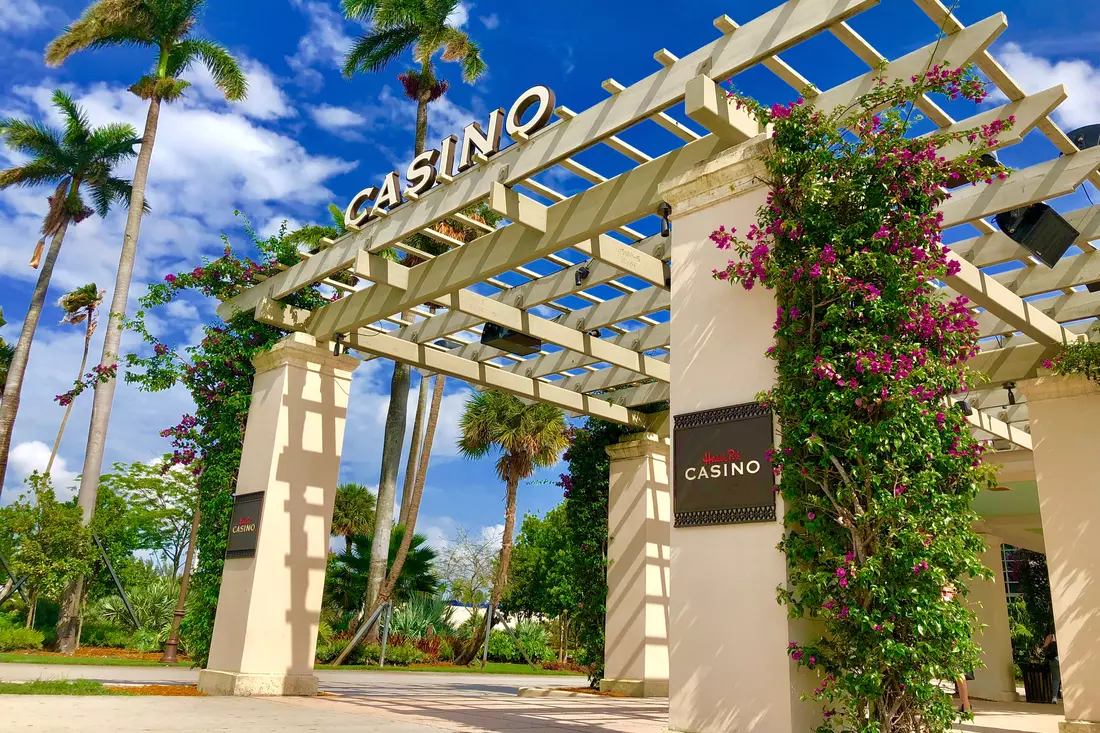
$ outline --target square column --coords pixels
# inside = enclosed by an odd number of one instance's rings
[[[969,693],[971,698],[1004,702],[1016,702],[1018,698],[1016,687],[1002,553],[1002,541],[1000,537],[985,535],[988,549],[981,557],[982,563],[993,572],[994,576],[991,581],[977,580],[971,581],[969,600],[980,624],[986,627],[976,634],[976,640],[981,647],[983,667],[974,670],[974,680],[969,682]]]
[[[1062,733],[1100,733],[1100,554],[1100,474],[1097,469],[1098,423],[1100,412],[1100,385],[1083,377],[1046,376],[1021,384],[1027,399],[1044,539],[1046,550],[1059,655],[1066,722],[1060,723]]]
[[[600,681],[600,689],[638,697],[667,696],[669,691],[668,625],[669,621],[671,497],[669,491],[669,439],[652,433],[629,435],[606,450],[611,459],[608,514],[608,587],[605,634],[605,678]]]
[[[209,695],[315,695],[318,687],[313,669],[335,493],[337,485],[352,372],[361,362],[353,356],[335,356],[306,334],[294,333],[254,359],[256,372],[236,489],[238,495],[263,492],[254,557],[226,558],[208,664],[200,675],[198,690]]]
[[[776,601],[776,588],[787,583],[786,558],[776,547],[785,532],[780,518],[770,522],[673,527],[671,564],[674,583],[670,606],[670,730],[688,733],[783,733],[813,730],[820,722],[819,707],[799,700],[817,684],[816,676],[788,659],[787,643],[809,639],[810,623],[787,618],[787,609]],[[763,135],[723,152],[680,177],[661,184],[661,197],[673,207],[671,311],[671,412],[676,415],[752,402],[757,393],[775,384],[774,364],[764,354],[773,343],[776,306],[773,294],[762,287],[749,291],[712,279],[711,272],[725,267],[730,253],[718,250],[708,237],[721,226],[747,232],[767,194],[761,157],[769,141]],[[784,516],[782,501],[777,497],[776,517]],[[674,475],[686,468],[672,465]]]

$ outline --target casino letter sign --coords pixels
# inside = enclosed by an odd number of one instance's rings
[[[773,443],[772,411],[755,403],[674,416],[674,459],[673,502],[675,526],[680,527],[755,522],[771,522],[776,520],[774,478],[766,453]]]

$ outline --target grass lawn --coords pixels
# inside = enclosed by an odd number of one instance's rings
[[[535,670],[525,663],[497,663],[489,662],[484,669],[476,664],[470,667],[456,666],[447,664],[435,666],[421,665],[410,667],[402,667],[387,665],[383,671],[423,672],[492,674],[527,675],[583,675],[583,673],[561,670]],[[376,665],[343,665],[338,668],[325,664],[318,664],[315,669],[324,670],[331,670],[335,669],[365,671],[378,671],[382,669]]]
[[[76,665],[103,666],[141,666],[164,667],[191,667],[191,662],[178,662],[174,664],[163,664],[153,661],[134,659],[107,657],[72,657],[60,655],[0,653],[0,663],[47,664]]]
[[[61,680],[47,681],[40,680],[26,683],[10,683],[0,682],[0,694],[29,695],[68,695],[91,696],[114,695],[131,695],[132,693],[116,689],[107,688],[101,683],[89,680],[59,681]]]

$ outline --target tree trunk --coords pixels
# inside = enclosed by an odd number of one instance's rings
[[[173,618],[170,635],[165,645],[161,663],[173,663],[178,660],[179,627],[185,613],[185,607],[196,544],[200,523],[200,510],[196,507],[193,518],[184,569],[177,606]]]
[[[142,141],[137,160],[122,249],[105,334],[100,366],[106,368],[117,364],[129,293],[136,257],[136,252],[143,213],[146,186],[159,118],[160,100],[154,97],[150,102]],[[84,526],[90,523],[95,510],[111,410],[117,381],[111,379],[95,386],[88,438],[77,502],[82,512]],[[58,648],[75,649],[76,640],[71,637],[78,625],[67,615],[72,614],[79,616],[79,606],[71,602],[69,596],[82,579],[67,586],[62,602],[62,614],[58,622]],[[62,636],[63,629],[68,635]]]
[[[404,439],[410,377],[409,366],[395,362],[391,386],[391,397],[387,415],[382,456],[380,478],[376,504],[376,515],[364,608],[374,608],[386,575],[388,554],[393,523],[397,476]],[[373,643],[377,637],[377,630],[372,630],[368,639]]]
[[[493,614],[500,601],[507,584],[510,559],[512,550],[514,529],[515,525],[518,477],[509,477],[506,489],[506,509],[504,529],[496,579],[492,590],[487,613]],[[477,655],[484,640],[484,625],[477,633],[471,645],[464,650],[460,658],[455,660],[455,664],[468,665]]]
[[[412,495],[404,535],[396,553],[393,564],[374,604],[365,606],[364,618],[369,619],[380,606],[391,598],[407,557],[415,531],[420,502],[427,473],[428,465],[446,380],[443,375],[436,375],[431,404],[417,478],[412,490]],[[339,667],[353,650],[349,643],[332,664]]]
[[[372,549],[364,607],[374,609],[386,576],[389,545],[392,530],[397,477],[405,435],[410,381],[410,371],[407,365],[395,362],[385,429]],[[428,97],[422,96],[418,101],[414,155],[418,155],[425,150],[428,119],[427,115]],[[373,643],[377,638],[377,630],[372,630],[368,636]]]
[[[427,409],[429,400],[428,375],[423,375],[420,382],[417,407],[415,415],[403,489],[401,507],[398,524],[406,526],[413,487],[416,481],[423,427],[424,414]]]
[[[36,614],[38,592],[37,587],[31,591],[28,603],[29,605],[26,620],[25,628],[32,630]]]
[[[352,538],[350,534],[345,534],[344,536],[346,553],[350,555],[352,551]]]
[[[65,428],[73,407],[75,400],[72,400],[66,407],[46,469],[47,475],[51,472],[53,464],[57,456]],[[88,313],[82,359],[78,372],[78,382],[83,378],[90,347],[90,343],[93,333],[93,324],[92,313]]]
[[[43,262],[26,316],[12,358],[8,373],[3,402],[0,402],[0,491],[3,487],[14,425],[20,401],[21,392],[32,343],[42,312],[53,271],[70,221],[65,218],[51,241],[50,247]]]

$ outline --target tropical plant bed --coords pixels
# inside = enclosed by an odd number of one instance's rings
[[[89,648],[80,648],[72,657],[60,653],[36,650],[32,651],[15,651],[7,653],[0,653],[0,663],[49,664],[119,666],[191,666],[191,662],[181,654],[179,662],[172,664],[163,664],[159,662],[161,653],[147,653],[121,649]]]
[[[532,669],[529,665],[523,664],[490,662],[483,669],[480,665],[464,666],[443,662],[439,663],[414,665],[408,666],[387,666],[383,668],[376,665],[343,665],[337,668],[327,664],[318,664],[315,668],[321,670],[383,671],[461,673],[478,674],[539,675],[576,675],[585,673],[569,670]]]

